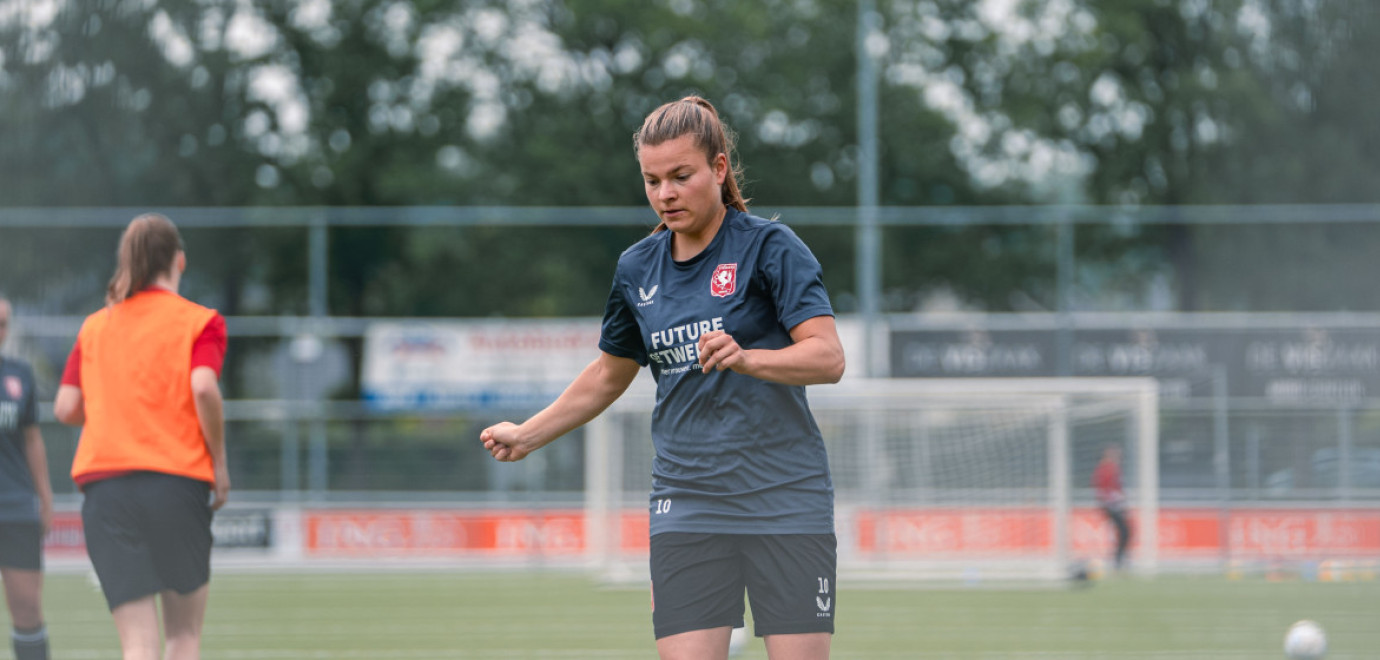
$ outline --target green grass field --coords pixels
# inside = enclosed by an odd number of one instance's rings
[[[1148,581],[1130,579],[1099,582],[1086,589],[874,589],[840,584],[838,626],[833,657],[843,659],[939,658],[1004,660],[1032,658],[1066,660],[1112,658],[1246,660],[1282,658],[1281,639],[1290,622],[1303,618],[1317,619],[1329,632],[1332,660],[1380,659],[1380,582],[1326,583],[1179,577]],[[308,572],[273,574],[222,573],[214,575],[202,657],[236,660],[522,658],[594,659],[655,658],[646,588],[607,588],[567,573],[340,573]],[[54,660],[119,658],[115,631],[99,594],[83,575],[49,575],[45,595]],[[754,640],[742,658],[766,658],[761,640]]]

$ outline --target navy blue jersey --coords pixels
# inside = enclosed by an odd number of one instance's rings
[[[0,362],[0,522],[35,522],[39,520],[38,501],[25,452],[25,430],[37,422],[37,413],[35,383],[32,371],[28,365],[11,358],[2,358]]]
[[[706,374],[698,367],[698,337],[712,330],[725,330],[743,349],[780,349],[792,344],[789,329],[810,318],[833,314],[818,261],[788,226],[729,209],[713,241],[699,254],[683,263],[672,260],[671,231],[657,232],[634,245],[621,255],[604,315],[600,349],[650,367],[658,387],[651,428],[655,452],[650,509],[652,532],[833,534],[833,491],[823,440],[808,407],[804,387],[776,384],[727,370]]]

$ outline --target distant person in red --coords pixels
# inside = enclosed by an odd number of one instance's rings
[[[180,296],[177,291],[187,260],[177,228],[164,216],[148,214],[133,219],[119,240],[117,267],[107,290],[106,307],[86,317],[68,361],[54,405],[54,416],[63,423],[83,426],[70,473],[84,494],[82,517],[87,549],[118,632],[124,660],[196,660],[198,656],[209,585],[212,512],[225,503],[230,487],[224,440],[223,403],[218,383],[227,341],[223,316]]]
[[[1113,559],[1115,569],[1119,572],[1124,569],[1126,552],[1130,539],[1130,530],[1127,518],[1126,504],[1121,475],[1121,449],[1116,446],[1109,446],[1104,450],[1102,458],[1093,473],[1092,483],[1100,506],[1115,530],[1116,544]]]

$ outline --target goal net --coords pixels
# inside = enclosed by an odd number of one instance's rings
[[[1134,571],[1153,572],[1156,567],[1158,393],[1153,379],[880,379],[809,388],[810,404],[828,447],[835,490],[840,574],[857,579],[931,579],[973,582],[1065,578],[1082,562],[1096,563],[1111,554],[1112,532],[1094,503],[1090,475],[1106,446],[1122,447],[1123,478],[1132,511]],[[586,522],[590,565],[608,579],[640,579],[646,576],[648,501],[653,450],[649,435],[651,402],[647,397],[626,397],[586,428]]]

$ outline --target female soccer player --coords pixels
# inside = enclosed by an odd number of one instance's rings
[[[52,519],[52,498],[45,447],[37,422],[35,382],[30,366],[16,359],[0,357],[0,571],[12,624],[12,644],[16,660],[47,660],[48,640],[42,613],[42,539]],[[12,310],[9,301],[0,296],[0,347],[7,339]]]
[[[218,313],[180,297],[176,292],[187,263],[177,228],[165,217],[149,214],[135,218],[120,237],[117,268],[108,288],[106,307],[86,318],[68,361],[53,410],[60,422],[84,426],[73,462],[72,477],[85,493],[82,515],[88,551],[116,625],[125,660],[156,660],[160,655],[159,613],[155,597],[161,600],[167,660],[197,659],[208,590],[212,515],[226,500],[230,486],[224,443],[222,401],[218,381],[227,341],[224,320]]]
[[[732,628],[743,625],[745,589],[752,608],[756,635],[764,637],[769,658],[827,659],[834,627],[836,554],[832,485],[823,440],[806,403],[805,385],[838,382],[844,370],[844,357],[818,261],[787,226],[750,215],[739,189],[730,136],[710,102],[693,96],[658,107],[633,137],[648,200],[662,221],[654,232],[621,255],[605,310],[598,355],[555,402],[522,424],[500,423],[481,432],[481,441],[497,461],[516,461],[595,417],[627,389],[641,366],[649,366],[658,384],[651,432],[656,452],[650,500],[653,620],[658,652],[664,660],[726,658]]]

